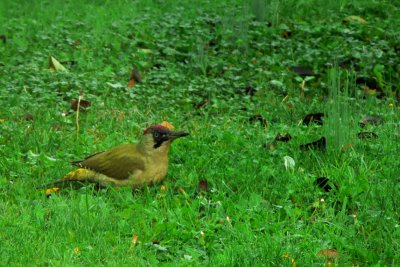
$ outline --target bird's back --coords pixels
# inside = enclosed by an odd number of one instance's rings
[[[83,160],[79,161],[72,162],[71,164],[78,167],[92,170],[110,177],[119,180],[129,179],[130,176],[138,172],[143,172],[145,169],[145,162],[143,154],[141,150],[139,149],[137,144],[124,144],[105,151],[99,152],[89,156]]]

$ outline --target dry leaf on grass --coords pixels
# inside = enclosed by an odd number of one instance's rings
[[[131,241],[132,245],[136,245],[136,244],[138,240],[138,235],[134,235],[133,234],[132,239]]]
[[[170,130],[174,130],[175,128],[172,124],[166,121],[164,121],[160,123],[160,125],[165,127]]]
[[[87,100],[81,99],[79,100],[74,98],[74,99],[71,100],[71,104],[70,109],[77,111],[79,106],[79,111],[85,111],[86,109],[87,108],[91,106],[91,102]],[[78,104],[79,102],[79,105]]]
[[[352,16],[348,16],[343,19],[343,22],[347,23],[348,22],[355,22],[361,24],[366,24],[367,22],[366,20],[359,16],[351,15]]]
[[[51,56],[49,56],[49,69],[55,71],[68,71],[58,60]]]
[[[130,79],[128,83],[128,87],[132,87],[135,86],[136,83],[140,83],[142,80],[141,76],[139,72],[136,68],[137,67],[133,67],[132,71],[131,69]]]
[[[330,259],[334,259],[339,257],[339,254],[336,249],[332,248],[333,249],[326,249],[320,250],[317,254],[317,256],[325,257]]]

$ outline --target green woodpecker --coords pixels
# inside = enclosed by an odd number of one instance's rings
[[[93,154],[82,160],[71,162],[72,165],[78,167],[78,169],[70,172],[64,177],[50,184],[50,186],[57,187],[74,182],[91,182],[96,183],[102,186],[109,184],[117,186],[130,186],[135,189],[145,184],[150,185],[164,179],[167,173],[168,165],[168,154],[172,141],[180,137],[186,136],[190,133],[182,132],[175,132],[160,124],[151,126],[145,129],[141,140],[135,144],[124,144],[111,149]]]

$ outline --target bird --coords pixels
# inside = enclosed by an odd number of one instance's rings
[[[123,186],[129,186],[133,189],[151,185],[159,182],[165,179],[168,169],[168,154],[172,143],[175,139],[189,135],[189,132],[179,131],[172,131],[173,127],[170,123],[162,124],[153,125],[145,129],[139,142],[132,144],[123,144],[107,150],[95,153],[81,160],[71,162],[71,165],[78,168],[57,180],[45,186],[47,188],[46,194],[59,190],[67,185],[75,182],[86,183],[95,183],[102,187],[113,185],[118,187]]]

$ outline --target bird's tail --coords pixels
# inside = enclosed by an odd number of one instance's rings
[[[48,195],[67,187],[81,187],[83,183],[84,184],[88,182],[91,183],[97,183],[96,176],[97,176],[96,172],[86,169],[80,168],[78,169],[70,172],[62,178],[52,182],[39,187],[38,189],[42,189],[46,190],[46,195]]]

